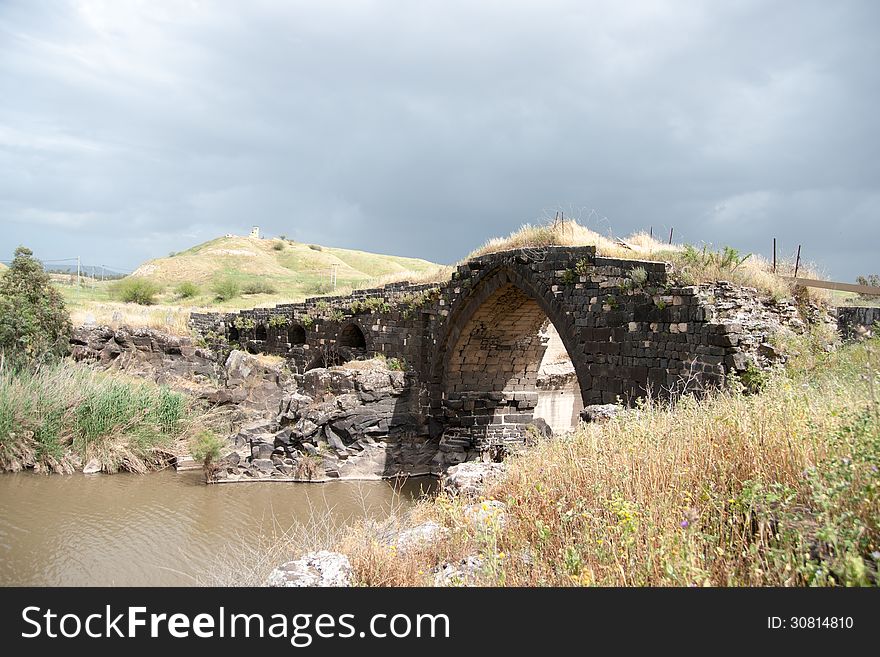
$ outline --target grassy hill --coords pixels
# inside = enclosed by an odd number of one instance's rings
[[[352,289],[382,284],[395,280],[423,280],[437,277],[445,268],[425,260],[274,239],[262,239],[234,236],[214,239],[170,256],[147,261],[121,282],[91,282],[81,288],[59,284],[75,321],[92,321],[114,324],[124,322],[184,330],[186,317],[191,309],[227,310],[279,304],[325,294],[344,293]],[[120,287],[130,280],[145,280],[154,283],[158,289],[153,306],[120,303]],[[218,300],[214,289],[224,282],[239,290],[232,298]],[[184,296],[179,289],[187,283],[194,293]],[[331,283],[331,275],[335,270],[336,290]]]
[[[246,288],[249,283],[258,283],[277,291],[271,295],[292,299],[332,292],[331,274],[335,268],[338,289],[361,285],[382,277],[420,274],[437,267],[432,263],[420,259],[376,254],[346,249],[312,245],[277,239],[258,239],[246,237],[221,237],[168,257],[151,260],[142,264],[131,276],[145,278],[166,286],[173,286],[185,282],[195,283],[208,296],[213,285],[219,281],[233,280]]]

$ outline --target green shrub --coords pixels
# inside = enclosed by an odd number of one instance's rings
[[[866,276],[858,276],[856,280],[857,284],[865,286],[876,287],[880,288],[880,275],[876,274],[870,274]],[[875,300],[880,299],[880,295],[859,293],[857,297],[862,300]]]
[[[243,294],[274,294],[278,291],[270,283],[261,280],[251,281],[244,284],[242,291]]]
[[[226,278],[217,281],[213,284],[211,289],[214,294],[217,301],[227,301],[238,297],[241,293],[241,286],[239,282],[231,278]]]
[[[244,332],[253,331],[256,327],[256,321],[252,318],[248,318],[239,316],[233,321],[233,325],[240,331]]]
[[[135,303],[141,305],[153,305],[156,300],[155,298],[162,290],[161,286],[154,282],[147,279],[129,277],[114,283],[111,289],[113,296],[126,303]]]
[[[196,297],[200,292],[200,288],[194,283],[186,281],[179,284],[175,289],[176,294],[183,299]]]
[[[311,250],[318,251],[322,251],[323,249],[320,245],[310,244],[308,246]]]
[[[62,355],[68,351],[71,327],[69,316],[62,297],[54,287],[39,261],[35,260],[31,251],[24,247],[19,247],[9,268],[0,275],[0,355],[10,366],[17,367],[30,362],[49,359]]]
[[[386,359],[387,368],[392,371],[405,371],[407,366],[404,359],[394,358],[393,357]]]
[[[639,266],[632,269],[629,274],[629,279],[633,283],[635,287],[640,287],[644,286],[648,279],[648,274],[645,268],[641,266]]]
[[[202,431],[195,436],[190,443],[191,454],[194,460],[202,462],[206,481],[209,481],[211,477],[217,468],[216,463],[221,457],[222,451],[226,445],[226,441],[212,431]]]
[[[307,294],[321,295],[328,294],[334,291],[333,285],[326,281],[318,281],[305,290]]]
[[[282,251],[285,247],[284,243],[283,238],[280,238],[280,239],[274,242],[272,248],[277,251]]]

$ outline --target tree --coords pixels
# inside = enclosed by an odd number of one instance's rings
[[[866,276],[857,276],[857,283],[860,285],[875,287],[880,287],[880,275],[876,274],[870,274]],[[880,295],[860,293],[859,298],[867,300],[871,300],[880,298]]]
[[[68,351],[71,328],[70,318],[61,295],[51,283],[48,275],[30,249],[21,246],[16,249],[12,264],[0,277],[0,353],[7,364],[17,367],[30,363],[39,362],[63,355]]]

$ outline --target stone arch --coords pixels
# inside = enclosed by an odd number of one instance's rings
[[[366,350],[366,337],[362,329],[356,323],[352,322],[345,325],[339,332],[336,342],[337,346],[352,349]]]
[[[570,382],[578,412],[582,406],[591,379],[576,351],[576,328],[573,320],[555,300],[554,293],[506,264],[485,272],[464,296],[454,300],[440,334],[432,365],[432,410],[444,426],[457,427],[456,431],[495,442],[522,436],[526,425],[532,423],[539,400],[538,377],[550,344],[555,339],[557,345],[570,359]]]
[[[341,365],[356,358],[358,354],[347,348],[337,348],[333,346],[326,346],[317,353],[317,355],[305,366],[304,371],[320,368],[326,368]]]
[[[263,323],[257,323],[254,332],[254,340],[257,341],[264,341],[264,342],[268,340],[268,333],[266,325]]]
[[[229,327],[229,342],[238,342],[240,339],[240,332],[238,328],[232,323]]]
[[[306,335],[305,328],[299,324],[292,324],[288,327],[287,334],[287,342],[292,345],[298,345],[306,343]]]

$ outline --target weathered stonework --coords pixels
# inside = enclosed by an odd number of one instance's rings
[[[403,360],[412,371],[421,409],[409,415],[415,424],[407,426],[408,436],[429,436],[438,446],[437,466],[443,467],[522,442],[532,433],[541,390],[549,379],[539,380],[549,341],[547,328],[552,324],[571,359],[582,404],[629,403],[648,394],[660,396],[721,386],[729,373],[767,364],[778,357],[767,339],[783,325],[800,331],[804,326],[795,303],[760,298],[756,291],[723,282],[681,287],[672,282],[665,263],[599,258],[593,247],[554,247],[508,251],[482,256],[459,266],[448,283],[411,286],[403,282],[346,296],[308,299],[303,303],[221,314],[192,314],[191,323],[216,350],[240,345],[249,351],[283,355],[297,373],[354,358],[378,354]]]

